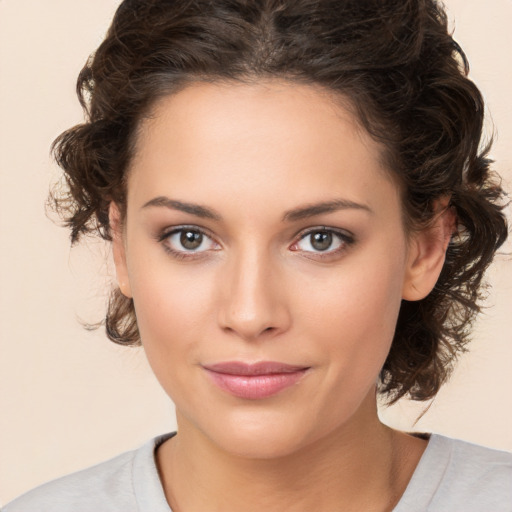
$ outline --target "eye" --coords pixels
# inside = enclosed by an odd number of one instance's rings
[[[160,241],[164,243],[166,250],[176,255],[181,255],[186,257],[187,254],[193,254],[202,253],[211,250],[217,250],[219,246],[215,241],[200,229],[196,227],[179,227],[165,233],[160,237]]]
[[[315,228],[317,229],[310,230],[302,234],[299,240],[290,247],[290,250],[321,255],[325,254],[325,256],[336,254],[342,251],[354,242],[353,237],[348,234],[325,228]]]

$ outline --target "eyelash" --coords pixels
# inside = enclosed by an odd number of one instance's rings
[[[176,250],[171,247],[168,242],[171,236],[181,233],[188,232],[196,233],[208,239],[212,242],[218,245],[210,234],[203,229],[193,225],[185,225],[183,226],[177,226],[165,231],[157,237],[158,241],[163,245],[164,250],[177,260],[189,260],[201,257],[204,251],[198,251]]]
[[[320,233],[328,234],[338,239],[340,246],[333,250],[331,248],[324,251],[303,251],[308,254],[307,258],[317,260],[335,259],[338,256],[345,252],[356,241],[353,235],[345,231],[340,230],[323,226],[319,226],[317,227],[309,228],[299,233],[297,241],[293,243],[291,247],[297,246],[302,241],[315,234]],[[293,251],[297,251],[300,249],[290,249]]]
[[[309,254],[308,259],[321,260],[330,258],[334,258],[346,251],[349,247],[355,243],[353,235],[347,232],[322,226],[306,229],[296,235],[296,241],[290,246],[290,250],[297,253],[301,249],[294,249],[300,242],[317,233],[322,233],[332,235],[340,241],[340,246],[333,250],[328,249],[324,251],[302,251]],[[158,235],[157,241],[163,245],[164,250],[177,260],[191,260],[202,257],[203,253],[208,251],[177,250],[173,249],[169,244],[170,237],[177,234],[187,232],[192,232],[200,235],[210,240],[210,242],[220,246],[209,233],[203,229],[193,225],[176,226]]]

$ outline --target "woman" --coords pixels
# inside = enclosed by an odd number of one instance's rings
[[[479,151],[484,106],[479,91],[468,78],[464,54],[448,33],[443,10],[433,1],[344,2],[300,0],[124,1],[119,8],[107,37],[79,77],[79,93],[88,121],[62,134],[54,151],[67,179],[68,191],[55,200],[71,231],[72,242],[93,231],[112,242],[118,281],[105,319],[108,337],[119,344],[142,344],[156,376],[177,407],[178,433],[153,440],[141,449],[36,489],[6,507],[7,512],[37,510],[249,511],[256,510],[475,511],[512,509],[512,456],[435,435],[414,436],[388,428],[377,419],[376,393],[393,402],[406,395],[416,400],[432,399],[448,376],[456,356],[463,350],[479,303],[482,275],[506,237],[502,190],[489,169],[487,150]]]

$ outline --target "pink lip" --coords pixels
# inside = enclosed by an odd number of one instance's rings
[[[252,364],[234,361],[203,366],[208,375],[219,388],[237,397],[254,400],[267,398],[293,385],[300,380],[309,368],[300,366],[294,366],[282,363],[265,361]]]

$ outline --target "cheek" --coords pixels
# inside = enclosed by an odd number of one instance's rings
[[[192,275],[181,268],[168,264],[165,256],[152,260],[145,265],[135,266],[130,269],[131,281],[138,326],[146,353],[152,365],[161,365],[168,356],[172,360],[181,359],[191,354],[197,341],[204,338],[207,327],[206,319],[211,318],[211,304],[209,299],[212,295],[210,280],[202,278],[196,274]]]
[[[207,283],[198,279],[187,278],[187,273],[175,269],[171,271],[168,265],[155,265],[151,271],[145,270],[135,274],[136,278],[132,279],[135,309],[139,331],[146,356],[155,376],[162,387],[179,409],[185,409],[195,402],[194,387],[191,383],[198,362],[202,340],[210,338],[207,318],[211,318],[209,298],[211,294]]]
[[[363,256],[341,266],[335,275],[330,275],[328,281],[321,286],[312,287],[303,306],[302,317],[307,324],[302,327],[312,335],[316,333],[317,339],[322,341],[323,351],[330,356],[339,376],[364,379],[374,374],[378,374],[388,354],[394,333],[401,301],[405,257],[400,259],[400,251],[398,247],[396,253],[385,256],[375,250],[366,251]],[[380,254],[381,258],[376,258],[374,254]]]

